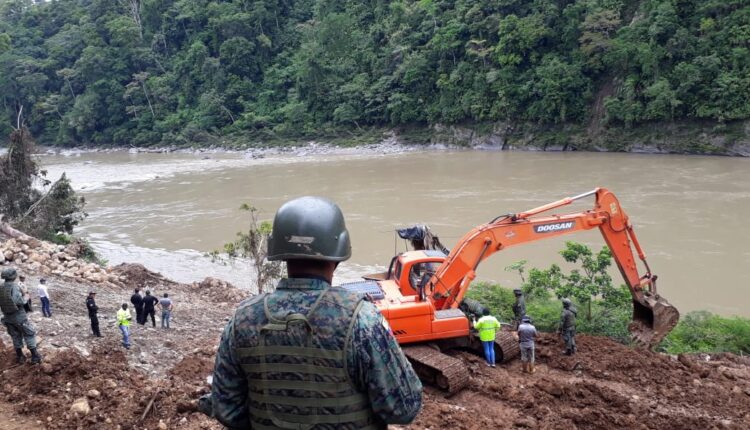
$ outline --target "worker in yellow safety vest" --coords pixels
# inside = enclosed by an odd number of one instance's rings
[[[129,328],[132,318],[127,304],[123,303],[117,313],[117,323],[123,337],[123,345],[126,349],[130,349],[129,334]]]
[[[488,366],[495,367],[495,353],[494,344],[496,332],[501,326],[497,319],[489,314],[489,309],[483,309],[483,316],[478,321],[474,318],[473,323],[474,328],[479,331],[479,337],[483,345],[484,355]]]

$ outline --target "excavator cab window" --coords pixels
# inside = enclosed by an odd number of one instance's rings
[[[425,296],[424,292],[424,288],[427,283],[440,265],[438,263],[430,262],[425,262],[423,263],[417,263],[413,265],[410,271],[409,278],[411,288],[420,296],[420,300],[424,300]]]

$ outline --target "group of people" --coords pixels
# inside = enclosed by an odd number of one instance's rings
[[[538,332],[532,323],[531,317],[526,314],[525,298],[521,289],[514,289],[515,301],[512,307],[514,315],[514,321],[521,354],[522,370],[526,373],[535,373],[535,340]],[[484,308],[482,317],[473,320],[473,326],[478,331],[480,339],[483,345],[485,359],[488,366],[495,367],[495,353],[494,344],[497,330],[501,328],[501,324],[495,317],[490,315],[489,309]],[[576,353],[575,334],[575,326],[577,311],[568,298],[563,298],[562,303],[562,309],[559,333],[565,343],[564,355],[572,355]]]
[[[1,272],[3,283],[0,293],[0,309],[2,313],[2,322],[12,340],[15,350],[17,363],[22,364],[27,360],[23,350],[24,342],[31,355],[31,363],[40,363],[43,359],[37,350],[36,331],[27,314],[33,311],[29,291],[25,284],[25,277],[18,274],[15,268],[5,268]],[[174,305],[168,294],[164,293],[163,297],[160,301],[147,290],[145,297],[140,295],[140,290],[135,288],[135,294],[130,298],[136,310],[137,322],[141,325],[145,325],[147,317],[151,317],[153,327],[155,327],[155,312],[157,305],[161,312],[161,320],[162,328],[169,329],[171,316]],[[123,336],[123,347],[130,349],[129,325],[132,318],[128,309],[128,304],[123,303],[116,315],[117,324]],[[102,337],[99,325],[98,314],[99,309],[96,303],[96,291],[90,290],[86,300],[86,305],[93,335],[97,337]],[[46,279],[40,278],[37,293],[40,300],[43,317],[51,317],[50,297]]]
[[[161,327],[168,330],[170,326],[171,314],[174,306],[173,302],[168,293],[164,293],[161,300],[152,295],[150,290],[145,290],[145,296],[141,295],[139,288],[136,288],[131,298],[131,302],[136,312],[136,322],[140,325],[145,325],[149,316],[151,317],[152,327],[156,327],[155,316],[157,306],[161,312]],[[117,326],[121,332],[123,339],[123,345],[126,349],[130,349],[130,326],[132,319],[128,303],[123,303],[116,313]],[[96,304],[96,291],[90,290],[86,302],[88,313],[91,323],[91,328],[94,336],[98,337],[102,337],[99,326],[98,315],[98,307]]]

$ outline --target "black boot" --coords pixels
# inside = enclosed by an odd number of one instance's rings
[[[38,364],[42,362],[42,357],[38,352],[36,348],[32,349],[30,349],[31,355],[32,353],[31,363],[34,364]]]
[[[25,363],[26,359],[21,348],[17,348],[15,349],[16,353],[16,362],[17,364],[21,364]]]

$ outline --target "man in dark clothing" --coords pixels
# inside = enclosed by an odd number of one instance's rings
[[[136,288],[133,295],[131,297],[131,302],[133,305],[136,312],[136,322],[141,325],[145,324],[145,320],[143,317],[144,311],[144,307],[143,298],[140,293],[140,289]]]
[[[526,315],[526,311],[525,300],[522,290],[518,288],[513,289],[516,300],[512,307],[514,315],[514,320],[516,328],[521,324],[522,317]]]
[[[90,291],[87,299],[86,300],[86,305],[88,310],[88,314],[91,321],[91,325],[92,331],[94,336],[98,337],[102,337],[99,328],[99,323],[97,314],[98,312],[98,307],[95,302],[96,291]]]
[[[143,299],[143,323],[145,323],[150,315],[152,325],[155,329],[155,305],[159,303],[159,301],[156,297],[152,296],[150,290],[146,290],[146,295]]]
[[[574,307],[569,299],[566,298],[562,300],[563,308],[561,316],[560,333],[565,343],[566,348],[563,353],[566,355],[572,355],[576,353],[575,332],[575,328],[577,312],[576,308]]]

